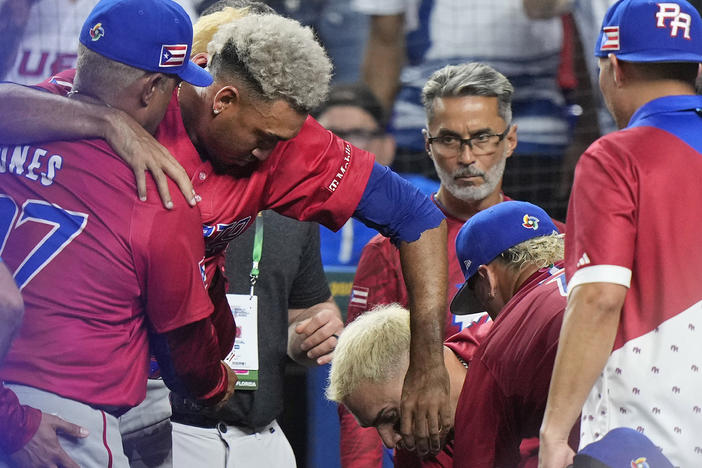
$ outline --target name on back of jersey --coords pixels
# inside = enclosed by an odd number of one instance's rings
[[[58,172],[62,168],[63,162],[63,157],[58,154],[50,154],[48,150],[40,147],[33,147],[29,145],[17,145],[15,146],[0,146],[0,174],[6,173],[18,176],[22,176],[32,181],[38,182],[44,186],[51,186]]]

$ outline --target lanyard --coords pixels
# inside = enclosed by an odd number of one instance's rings
[[[255,219],[255,232],[252,257],[252,268],[250,274],[250,297],[253,297],[254,293],[254,286],[256,283],[259,276],[259,263],[261,259],[263,239],[263,223],[262,212],[259,212]]]

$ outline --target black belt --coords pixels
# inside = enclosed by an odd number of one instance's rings
[[[197,414],[175,413],[171,417],[172,422],[204,428],[211,428],[209,429],[217,428],[219,424],[221,424],[226,427],[226,423],[220,420]]]

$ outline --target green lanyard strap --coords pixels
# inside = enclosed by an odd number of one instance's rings
[[[251,286],[250,295],[252,298],[254,294],[254,285],[256,284],[259,274],[259,263],[261,259],[263,239],[263,223],[262,212],[259,212],[255,220],[255,232],[253,249],[252,260],[252,268],[250,274],[250,282]]]

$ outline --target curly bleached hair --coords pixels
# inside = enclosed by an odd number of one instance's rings
[[[341,403],[363,383],[374,382],[385,382],[397,377],[398,373],[404,370],[404,364],[409,358],[410,336],[410,322],[409,311],[398,304],[392,304],[385,306],[379,306],[372,310],[361,315],[349,324],[340,336],[331,365],[326,395],[329,400]]]
[[[216,80],[234,76],[242,79],[256,96],[267,101],[284,99],[296,110],[302,113],[308,113],[326,100],[331,77],[332,65],[323,48],[316,40],[311,28],[303,26],[294,20],[271,14],[263,15],[251,14],[221,26],[208,45],[208,52],[210,56],[209,69]]]
[[[207,52],[207,46],[221,25],[226,24],[250,14],[274,14],[275,10],[263,3],[255,1],[241,0],[219,0],[204,11],[199,19],[193,26],[193,42],[191,51],[191,55],[195,55],[199,53]]]
[[[502,252],[496,259],[514,270],[520,270],[529,265],[534,265],[540,268],[544,268],[564,259],[564,235],[555,233],[547,236],[536,237],[520,243]]]
[[[207,47],[214,35],[218,30],[220,26],[242,18],[249,13],[248,8],[242,8],[238,9],[230,7],[226,7],[221,10],[201,17],[193,26],[193,42],[191,51],[191,55],[195,55],[199,53],[207,52]]]

